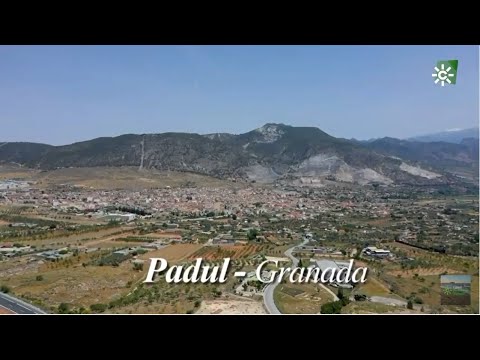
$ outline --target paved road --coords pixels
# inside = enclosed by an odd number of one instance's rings
[[[34,306],[12,296],[4,293],[0,293],[0,307],[11,311],[16,314],[45,314],[44,311]]]
[[[280,282],[278,278],[277,280],[267,285],[264,291],[264,304],[266,309],[269,314],[281,314],[281,313],[275,304],[273,295],[276,287]],[[292,268],[298,265],[299,260],[292,255],[294,248],[298,246],[302,246],[308,243],[309,241],[308,239],[304,239],[304,240],[300,245],[296,245],[290,248],[285,251],[285,256],[292,260]]]

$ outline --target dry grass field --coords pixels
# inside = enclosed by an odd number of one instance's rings
[[[446,271],[450,273],[469,273],[478,271],[479,265],[478,258],[461,256],[448,255],[436,253],[421,249],[414,248],[405,244],[392,242],[384,244],[394,252],[402,251],[406,256],[421,260],[428,263],[431,271],[436,272],[443,268]],[[391,270],[397,270],[396,268]]]
[[[98,231],[91,231],[77,234],[73,233],[69,236],[63,235],[55,235],[42,239],[37,239],[33,240],[28,238],[23,240],[15,239],[15,242],[22,242],[32,246],[35,246],[40,249],[48,247],[59,247],[77,245],[87,246],[89,247],[98,246],[99,244],[114,240],[119,237],[125,237],[132,233],[132,229],[129,227],[116,227],[112,228],[102,229]],[[118,247],[119,243],[114,246]]]
[[[425,305],[437,307],[441,305],[440,300],[441,289],[440,288],[440,275],[403,276],[401,277],[389,275],[384,275],[383,277],[392,287],[395,293],[404,298],[411,296],[420,298]],[[477,275],[472,276],[472,285],[471,289],[472,297],[472,302],[471,306],[478,312],[479,300],[478,298],[479,280],[478,274]]]
[[[445,267],[422,268],[418,268],[406,270],[393,270],[388,272],[390,275],[404,277],[412,277],[416,274],[419,276],[442,275],[440,274],[457,274],[462,272],[457,270],[451,269],[445,266]]]
[[[377,279],[371,276],[369,276],[366,282],[360,285],[356,288],[355,292],[358,293],[364,294],[370,297],[371,296],[389,296],[390,294],[389,288],[384,284]]]
[[[178,302],[172,304],[158,303],[149,303],[141,302],[120,308],[115,308],[107,311],[107,313],[118,314],[184,314],[188,311],[193,309],[193,305],[189,302],[178,301]]]
[[[161,249],[152,251],[147,253],[140,256],[141,259],[158,258],[163,258],[168,261],[173,263],[182,261],[188,257],[202,247],[202,245],[196,244],[173,244]]]
[[[9,261],[8,265],[0,262],[0,284],[8,286],[15,295],[22,297],[55,313],[61,303],[67,303],[71,309],[85,308],[88,312],[92,304],[109,304],[120,299],[131,299],[105,310],[109,313],[190,313],[199,307],[202,299],[214,299],[217,284],[168,284],[162,278],[154,284],[142,284],[148,269],[148,257],[163,257],[174,263],[186,258],[190,254],[198,249],[200,245],[188,244],[170,245],[163,249],[146,253],[138,257],[147,260],[142,271],[135,271],[130,260],[123,261],[117,266],[97,266],[90,263],[106,254],[110,251],[81,254],[59,262],[31,262],[25,257]],[[131,296],[140,288],[140,296]]]
[[[267,314],[266,310],[265,310],[261,301],[256,301],[247,299],[243,300],[237,299],[222,299],[220,300],[209,300],[203,301],[199,309],[195,314]]]
[[[113,299],[129,291],[132,284],[143,278],[143,273],[134,271],[130,262],[126,261],[117,267],[103,266],[91,266],[83,267],[80,263],[69,267],[49,268],[45,265],[40,272],[35,269],[1,279],[2,283],[10,287],[14,294],[30,299],[38,300],[49,307],[56,307],[61,303],[67,303],[73,306],[88,308],[91,303],[107,303]],[[41,272],[42,280],[36,279]]]
[[[21,166],[7,165],[0,165],[0,180],[9,179],[28,180],[26,181],[33,179],[33,178],[38,172],[38,171],[30,169],[19,167]]]
[[[276,305],[281,312],[285,314],[315,314],[319,313],[322,304],[333,301],[332,295],[323,288],[317,284],[311,283],[307,284],[281,284],[276,287],[274,293],[274,300]]]
[[[417,314],[422,313],[416,310],[411,310],[401,307],[383,304],[379,303],[374,303],[365,301],[363,302],[351,302],[341,309],[341,314],[386,314],[390,313],[401,314]]]
[[[149,170],[140,171],[135,167],[122,167],[118,168],[108,167],[96,167],[94,168],[72,168],[60,169],[35,173],[33,177],[37,182],[39,187],[45,187],[53,185],[67,184],[98,189],[125,189],[134,190],[150,188],[156,188],[168,186],[175,187],[190,185],[215,187],[234,186],[240,187],[242,184],[234,183],[198,174]]]

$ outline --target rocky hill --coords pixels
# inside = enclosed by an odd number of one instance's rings
[[[428,143],[385,138],[369,142],[360,142],[336,138],[314,127],[296,127],[280,124],[268,124],[244,134],[212,134],[204,135],[185,133],[170,133],[137,135],[131,134],[108,138],[104,137],[63,146],[27,143],[0,143],[0,162],[20,164],[31,168],[50,169],[69,167],[124,166],[136,166],[140,169],[149,169],[187,171],[224,178],[234,178],[262,182],[271,182],[282,179],[307,184],[321,184],[328,180],[362,184],[377,183],[389,184],[396,183],[430,184],[451,182],[453,178],[444,166],[478,168],[478,139],[470,139],[464,143],[456,144],[438,142]]]

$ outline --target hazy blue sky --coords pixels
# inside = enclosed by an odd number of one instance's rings
[[[471,283],[471,275],[441,275],[441,283],[452,283],[450,282],[459,283]]]
[[[387,136],[405,137],[455,128],[478,126],[479,72],[478,46],[183,46],[0,46],[0,141],[29,141],[63,144],[103,136],[112,136],[128,133],[148,133],[172,131],[208,133],[213,132],[245,133],[268,122],[318,127],[334,136],[364,139]],[[459,59],[457,85],[442,87],[434,84],[431,75],[437,60]]]

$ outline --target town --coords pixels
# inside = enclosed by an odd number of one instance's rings
[[[171,185],[154,184],[136,189],[113,186],[87,186],[71,182],[59,183],[4,175],[0,183],[0,285],[2,290],[49,312],[60,313],[210,313],[221,304],[239,312],[268,313],[344,313],[459,312],[478,313],[478,300],[469,307],[440,306],[439,275],[447,273],[471,273],[474,279],[473,290],[478,289],[478,194],[467,191],[446,190],[443,186],[370,185],[360,186],[338,183],[320,187],[267,184],[230,180],[191,180],[188,174],[172,173],[182,181]],[[231,259],[230,269],[246,274],[242,277],[229,276],[225,283],[187,284],[158,281],[153,284],[144,284],[151,258],[161,258],[175,265],[188,267],[200,258],[209,266],[220,266],[226,258]],[[368,280],[362,283],[333,281],[327,284],[279,282],[267,282],[274,272],[285,266],[315,269],[346,269],[351,259],[354,269],[369,268]],[[260,280],[256,275],[256,268],[263,263]]]

